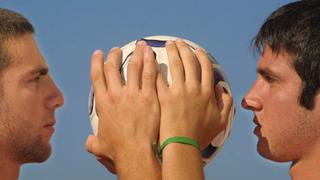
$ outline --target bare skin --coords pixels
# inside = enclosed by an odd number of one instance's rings
[[[207,146],[210,142],[226,124],[226,118],[231,108],[231,98],[228,94],[224,93],[220,86],[216,86],[217,95],[214,89],[212,73],[213,74],[212,65],[206,53],[202,49],[197,49],[194,54],[185,42],[181,40],[174,42],[169,41],[166,46],[167,50],[172,78],[172,83],[169,87],[161,77],[157,85],[161,111],[160,142],[162,142],[169,137],[180,136],[188,137],[199,142],[202,148]],[[201,157],[200,151],[190,145],[178,144],[174,143],[169,145],[163,150],[162,179],[204,179]],[[217,102],[216,95],[222,103],[221,107],[217,107]]]
[[[86,147],[91,152],[99,157],[107,157],[113,161],[115,165],[114,171],[118,174],[119,179],[161,179],[160,168],[151,144],[157,141],[160,122],[160,106],[158,102],[155,88],[157,73],[156,66],[156,62],[151,48],[146,46],[145,42],[141,41],[134,52],[132,59],[128,66],[128,81],[125,85],[121,78],[119,70],[121,59],[121,52],[119,48],[112,49],[109,54],[107,62],[104,66],[104,61],[102,53],[98,52],[93,55],[92,62],[91,77],[96,98],[97,108],[100,120],[98,133],[97,137],[92,136],[88,139]]]
[[[212,80],[212,66],[205,52],[197,49],[195,56],[182,40],[178,42],[169,42],[166,46],[170,61],[171,75],[173,79],[172,85],[168,86],[161,75],[156,70],[156,65],[151,49],[142,43],[143,48],[138,45],[131,63],[142,63],[143,68],[136,68],[128,67],[128,83],[123,85],[118,71],[120,58],[113,50],[109,53],[108,60],[104,67],[108,66],[108,62],[118,62],[112,66],[103,69],[103,59],[101,55],[99,65],[95,61],[97,54],[93,55],[91,75],[94,91],[102,91],[96,95],[96,99],[106,103],[98,105],[99,123],[99,132],[97,137],[89,136],[86,145],[87,150],[92,153],[110,170],[118,174],[119,178],[126,179],[203,179],[202,165],[199,150],[191,146],[179,144],[170,144],[164,149],[162,168],[155,156],[155,152],[151,151],[151,143],[158,139],[158,133],[161,143],[166,138],[174,136],[186,136],[200,142],[202,146],[206,146],[219,130],[225,126],[228,112],[230,111],[232,102],[230,96],[223,92],[221,88],[217,86],[215,95]],[[137,87],[142,83],[139,91],[144,92],[144,84],[147,85],[150,100],[146,101],[145,96],[134,95],[134,106],[128,106],[128,98],[124,98],[122,105],[121,98],[133,87]],[[123,87],[124,91],[117,89],[118,93],[124,92],[123,96],[113,100],[116,104],[109,104],[110,99],[104,98],[115,84],[119,87]],[[126,113],[121,113],[116,108],[126,108]],[[122,129],[134,128],[139,135],[135,135],[134,131]],[[193,172],[185,172],[189,168],[193,168]],[[144,48],[144,55],[138,52]],[[144,76],[144,72],[151,72],[151,74]],[[103,107],[110,107],[113,106],[110,111]],[[178,113],[169,109],[174,107]],[[143,82],[147,80],[153,80],[148,83]],[[131,84],[132,79],[136,84]],[[117,138],[112,137],[117,133]],[[132,74],[132,70],[138,71]],[[177,56],[180,52],[181,58]],[[142,142],[137,144],[131,142]],[[150,71],[145,69],[150,67]],[[124,119],[126,123],[121,123]],[[152,61],[152,65],[148,65]]]
[[[320,175],[319,166],[320,168],[320,157],[319,153],[320,149],[320,92],[315,97],[315,105],[312,110],[308,110],[301,106],[298,99],[301,91],[302,81],[294,69],[292,64],[293,58],[290,54],[283,52],[279,54],[273,53],[270,47],[266,46],[258,64],[258,78],[244,99],[242,104],[244,108],[253,111],[255,117],[254,121],[257,126],[254,131],[258,138],[258,143],[257,148],[259,153],[264,157],[271,160],[279,162],[285,162],[292,161],[293,163],[290,170],[290,174],[294,180],[306,179],[311,180],[319,179]]]
[[[8,180],[16,180],[19,176],[19,170],[22,164],[33,162],[43,162],[50,156],[51,152],[50,140],[54,132],[55,118],[54,114],[56,109],[63,105],[64,100],[62,94],[55,84],[48,72],[48,66],[45,60],[42,56],[37,46],[32,34],[27,34],[20,37],[10,39],[6,44],[7,52],[10,57],[10,65],[3,70],[0,79],[1,86],[2,90],[0,94],[1,98],[0,105],[0,160],[1,158],[0,169],[1,179]]]

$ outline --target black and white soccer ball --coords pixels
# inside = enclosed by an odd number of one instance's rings
[[[128,62],[129,62],[135,48],[137,41],[144,40],[153,50],[156,56],[161,71],[167,79],[168,83],[172,82],[168,64],[168,59],[165,47],[166,40],[175,40],[179,38],[171,36],[150,36],[144,38],[133,41],[122,47],[122,63],[120,67],[120,71],[124,79],[126,80],[127,66]],[[202,151],[202,157],[204,165],[205,165],[212,161],[224,144],[230,133],[231,128],[234,117],[235,111],[234,105],[233,104],[228,118],[228,122],[226,128],[219,133],[218,136],[211,140],[211,144]],[[224,87],[228,92],[232,96],[231,90],[226,77],[217,61],[209,53],[209,57],[212,63],[214,70],[214,84],[218,84]],[[96,135],[98,132],[98,128],[99,118],[97,115],[95,107],[95,101],[94,94],[91,87],[89,98],[89,115],[93,132]],[[197,48],[203,48],[193,42],[186,39],[183,39],[190,47],[193,51]]]

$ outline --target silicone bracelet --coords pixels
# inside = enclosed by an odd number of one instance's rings
[[[177,143],[190,145],[198,149],[199,151],[200,149],[200,144],[196,141],[190,138],[186,137],[181,137],[177,136],[179,137],[173,137],[166,139],[160,147],[159,156],[161,159],[162,157],[162,153],[164,149],[168,144],[173,143]]]

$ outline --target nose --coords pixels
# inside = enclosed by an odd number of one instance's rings
[[[47,100],[47,108],[52,109],[50,110],[54,110],[58,108],[63,106],[64,102],[64,98],[62,93],[52,79],[50,78],[52,86],[51,87],[50,93],[51,91],[49,98]]]
[[[258,92],[259,92],[257,87],[256,84],[254,84],[247,94],[242,100],[241,104],[243,108],[249,110],[253,111],[257,111],[261,110],[263,106],[262,99]]]

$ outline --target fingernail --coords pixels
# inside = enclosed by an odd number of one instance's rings
[[[144,50],[145,53],[148,54],[152,54],[153,52],[152,48],[150,46],[146,46]]]
[[[166,45],[170,45],[175,43],[171,40],[167,40],[169,41],[166,41]]]
[[[180,39],[178,39],[175,41],[181,43],[184,42],[184,40],[179,38]]]
[[[112,52],[120,48],[118,47],[114,47],[110,49],[110,52]]]
[[[153,56],[154,59],[156,59],[156,54],[150,46],[146,46],[144,50],[146,57],[148,55],[149,56]]]
[[[201,51],[202,49],[198,47],[194,49],[196,50],[194,51]]]
[[[142,40],[139,40],[137,43],[137,45],[141,46],[142,45],[146,45],[146,42]]]
[[[98,49],[94,51],[93,55],[101,54],[103,51],[100,49]]]

